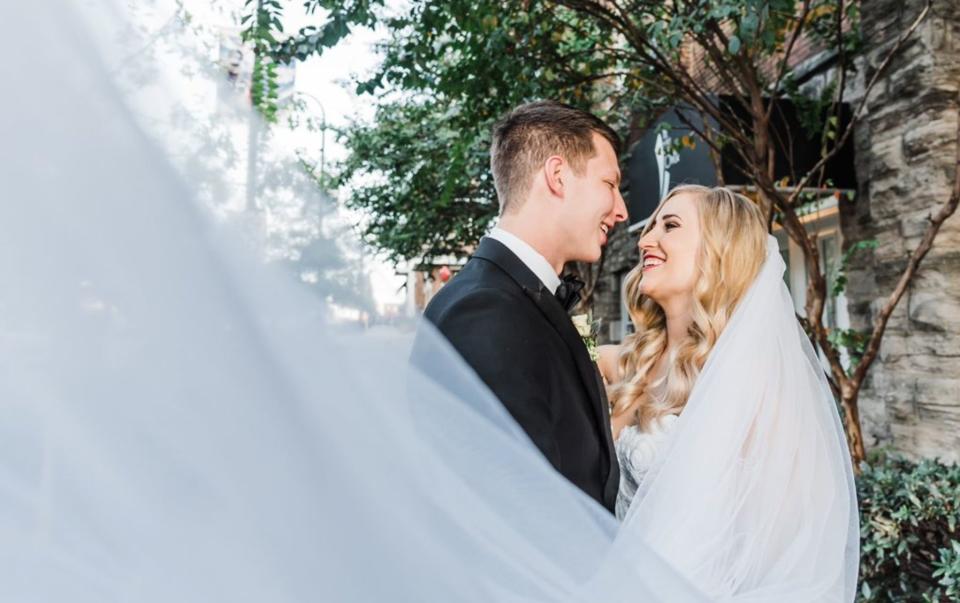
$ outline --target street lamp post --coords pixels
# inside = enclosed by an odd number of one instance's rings
[[[320,160],[320,183],[321,189],[325,189],[325,142],[327,125],[324,105],[314,94],[301,91],[296,93],[314,101],[320,109],[321,121],[321,137]]]

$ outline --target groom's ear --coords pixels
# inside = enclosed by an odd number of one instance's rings
[[[548,158],[544,165],[544,176],[548,188],[553,195],[560,197],[564,197],[564,183],[566,163],[564,159],[557,154]]]

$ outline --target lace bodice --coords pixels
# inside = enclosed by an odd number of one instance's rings
[[[631,425],[623,428],[614,444],[621,470],[620,484],[615,509],[617,520],[623,520],[641,482],[652,465],[660,445],[665,441],[667,436],[672,430],[679,416],[670,414],[653,421],[645,431],[641,431],[637,425]]]

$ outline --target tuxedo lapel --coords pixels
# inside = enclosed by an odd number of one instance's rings
[[[590,359],[586,346],[560,302],[545,288],[539,279],[518,257],[503,244],[493,238],[483,238],[473,256],[494,263],[514,280],[538,308],[561,337],[573,357],[581,380],[590,399],[590,409],[597,421],[602,441],[605,446],[609,464],[607,475],[603,476],[605,480],[604,497],[611,506],[619,486],[619,471],[609,425],[609,409],[601,379],[597,367]]]
[[[591,360],[582,338],[569,317],[555,298],[545,289],[541,287],[536,291],[524,289],[525,293],[534,301],[561,336],[574,357],[579,374],[590,395],[595,407],[600,409],[601,397],[597,387],[595,366]]]
[[[580,377],[591,400],[591,409],[596,418],[608,458],[608,471],[605,477],[605,499],[613,501],[619,486],[619,474],[613,470],[618,466],[610,428],[608,403],[600,374],[597,367],[591,359],[582,338],[569,317],[555,297],[542,286],[536,291],[524,288],[524,292],[532,299],[558,332],[573,355]]]
[[[573,355],[580,376],[591,398],[595,410],[602,410],[601,389],[597,388],[596,367],[590,359],[584,343],[568,315],[559,302],[543,285],[533,272],[514,254],[500,242],[490,238],[483,238],[474,257],[493,262],[507,273],[533,301],[559,334]],[[600,412],[597,419],[602,418]]]

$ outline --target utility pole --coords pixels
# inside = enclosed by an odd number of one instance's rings
[[[254,109],[251,113],[249,122],[248,137],[247,172],[246,193],[246,210],[249,212],[256,210],[257,205],[256,201],[257,173],[256,167],[259,141],[259,117]]]
[[[325,175],[325,147],[327,123],[326,118],[324,105],[316,96],[308,92],[298,91],[297,94],[310,99],[319,106],[321,119],[321,129],[320,166],[319,182],[321,190],[325,191],[326,182]]]

